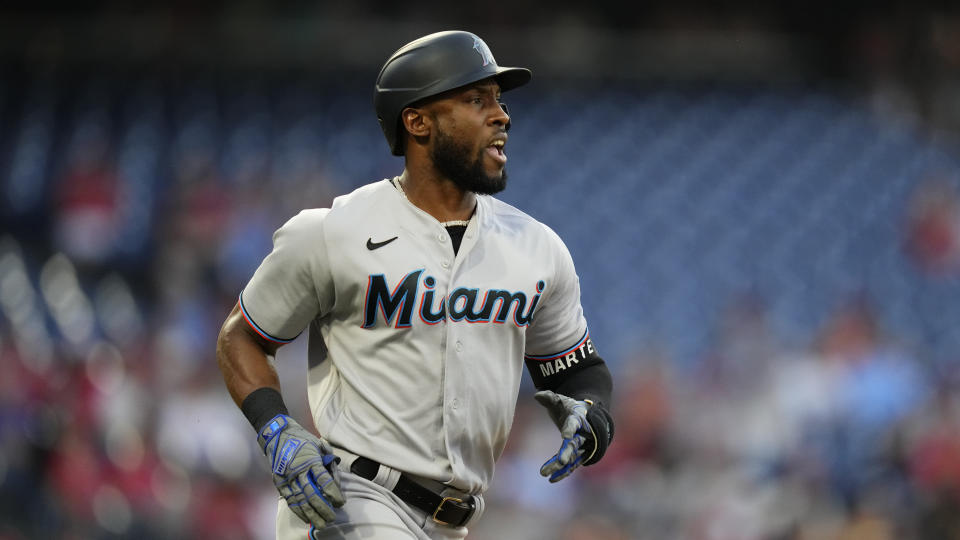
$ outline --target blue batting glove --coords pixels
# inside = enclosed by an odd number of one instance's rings
[[[343,505],[345,499],[339,487],[339,472],[337,466],[340,459],[333,454],[333,449],[325,440],[317,438],[289,416],[281,414],[270,420],[258,434],[258,442],[269,460],[275,486],[292,511],[304,522],[320,528],[335,519],[335,509]]]

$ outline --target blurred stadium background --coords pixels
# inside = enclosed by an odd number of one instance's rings
[[[604,462],[552,487],[536,471],[556,447],[556,431],[523,388],[515,428],[472,540],[513,539],[960,539],[960,13],[955,4],[839,2],[770,3],[726,2],[552,2],[549,8],[523,0],[477,4],[357,2],[342,6],[247,1],[230,4],[83,2],[68,7],[0,9],[0,539],[271,538],[276,498],[251,430],[223,388],[214,355],[215,334],[247,278],[270,249],[271,233],[301,207],[325,206],[338,194],[399,172],[403,162],[389,155],[372,113],[372,83],[383,60],[403,42],[438,29],[468,29],[486,38],[501,64],[530,66],[536,74],[532,85],[506,95],[514,120],[510,146],[510,184],[503,197],[555,228],[567,242],[580,271],[584,304],[596,343],[616,374],[617,440]],[[277,362],[294,415],[306,424],[304,342],[281,349]]]

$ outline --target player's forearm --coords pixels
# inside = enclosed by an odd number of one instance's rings
[[[239,408],[246,397],[259,388],[273,388],[279,392],[280,384],[276,371],[267,357],[275,353],[275,348],[260,342],[249,332],[248,327],[238,307],[234,307],[221,329],[217,343],[217,360],[229,393]]]
[[[600,360],[584,368],[572,376],[559,382],[554,388],[548,388],[554,391],[580,400],[584,399],[601,403],[606,407],[611,406],[612,392],[612,376],[606,364]]]

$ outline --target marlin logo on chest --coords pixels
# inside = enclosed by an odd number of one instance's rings
[[[536,283],[535,291],[528,303],[527,294],[522,291],[516,292],[500,289],[486,289],[458,287],[445,296],[438,296],[435,290],[436,280],[419,269],[404,276],[391,291],[383,274],[369,275],[365,299],[363,328],[372,328],[378,324],[378,313],[387,326],[392,325],[396,328],[410,328],[415,311],[424,323],[432,325],[448,319],[457,322],[505,324],[508,320],[520,327],[526,327],[531,321],[546,283],[542,279]]]

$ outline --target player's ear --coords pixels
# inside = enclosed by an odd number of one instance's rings
[[[423,108],[407,107],[401,113],[401,121],[405,130],[416,138],[429,136],[432,120]]]

